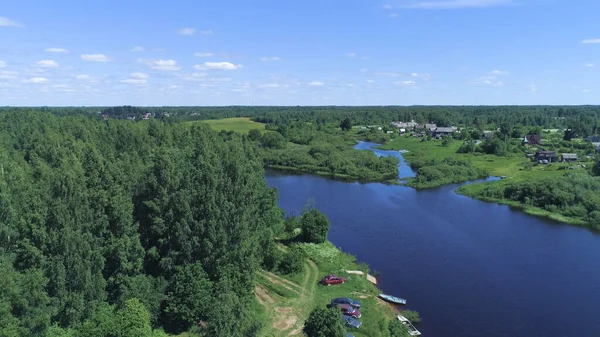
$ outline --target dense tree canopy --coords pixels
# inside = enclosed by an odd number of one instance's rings
[[[305,324],[304,329],[305,334],[309,337],[344,337],[344,327],[341,312],[336,308],[330,308],[316,307],[310,314]]]
[[[235,134],[226,142],[205,126],[188,126],[151,121],[101,120],[76,116],[58,118],[47,113],[0,113],[0,336],[42,335],[51,331],[69,333],[82,328],[80,335],[99,336],[114,330],[113,324],[119,324],[126,335],[148,335],[151,323],[177,332],[205,318],[211,336],[249,335],[258,328],[247,313],[253,298],[254,273],[270,250],[262,250],[273,242],[273,229],[283,221],[276,203],[276,193],[267,186],[255,144]]]

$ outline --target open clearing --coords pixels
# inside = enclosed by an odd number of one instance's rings
[[[328,255],[326,259],[316,254],[309,255],[304,264],[304,271],[295,275],[283,276],[263,271],[258,272],[258,284],[255,291],[257,300],[264,308],[265,326],[259,335],[264,337],[289,336],[301,336],[304,323],[313,309],[317,306],[324,306],[329,303],[331,299],[338,297],[348,297],[359,299],[363,304],[361,310],[362,316],[360,320],[363,324],[360,329],[347,330],[355,336],[380,336],[379,328],[382,320],[394,318],[395,311],[394,307],[378,301],[376,296],[378,292],[377,288],[368,282],[364,276],[348,274],[343,271],[347,268],[357,268],[354,259],[338,250],[335,256]],[[319,284],[320,279],[325,275],[334,273],[346,278],[347,282],[341,285],[325,286]],[[313,245],[313,251],[331,251],[335,248],[329,243]]]
[[[210,120],[205,120],[199,121],[209,125],[213,129],[218,132],[223,131],[232,131],[240,133],[247,133],[253,129],[261,130],[261,131],[265,129],[265,125],[262,123],[254,122],[249,118],[242,117],[238,118],[229,118]],[[197,123],[195,121],[190,123]]]

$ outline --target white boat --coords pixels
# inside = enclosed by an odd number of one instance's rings
[[[421,334],[407,318],[401,315],[398,315],[397,318],[407,327],[408,331],[411,336],[420,336]]]

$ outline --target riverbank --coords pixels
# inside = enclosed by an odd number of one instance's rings
[[[395,307],[381,301],[376,296],[381,292],[363,276],[347,273],[346,270],[359,270],[368,275],[368,265],[357,262],[354,256],[344,253],[330,242],[319,244],[299,244],[306,256],[303,272],[291,275],[280,275],[264,271],[259,272],[259,282],[256,288],[256,298],[265,310],[262,314],[264,327],[258,336],[281,336],[300,335],[305,321],[312,310],[318,306],[325,306],[330,303],[331,299],[338,297],[349,297],[358,300],[362,303],[360,320],[362,324],[361,329],[355,329],[350,332],[355,336],[383,336],[387,327],[387,322],[394,319],[398,313]],[[345,284],[330,286],[324,286],[319,283],[320,278],[328,274],[335,274],[346,279]],[[287,246],[279,245],[280,249],[287,250]]]
[[[381,175],[380,177],[359,177],[351,175],[337,173],[333,173],[329,171],[321,171],[317,170],[315,171],[314,167],[301,167],[303,166],[296,167],[276,165],[265,165],[265,169],[268,169],[278,171],[285,172],[289,174],[309,174],[346,182],[350,182],[371,183],[375,182],[388,184],[392,184],[396,183],[396,174],[393,175],[393,177],[385,177]]]

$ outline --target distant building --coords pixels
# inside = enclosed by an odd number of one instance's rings
[[[522,142],[524,146],[525,145],[536,146],[541,144],[541,136],[537,134],[529,134],[525,136]]]
[[[413,120],[409,122],[395,121],[390,124],[398,128],[413,128],[418,124]]]
[[[539,162],[544,162],[542,161],[547,160],[548,163],[554,162],[558,162],[558,158],[555,152],[542,150],[543,151],[538,151],[535,155],[535,160]]]
[[[436,127],[438,126],[434,123],[427,123],[429,124],[425,124],[425,128],[430,130],[438,128]]]
[[[496,133],[496,131],[483,131],[483,139],[488,140],[488,139],[492,139],[493,137]]]
[[[431,131],[431,136],[437,138],[439,138],[450,135],[457,129],[454,127],[438,127]]]
[[[596,136],[590,136],[585,139],[587,142],[596,143],[600,143],[600,136],[594,135]]]
[[[562,153],[561,157],[561,161],[564,162],[576,162],[578,159],[578,155],[574,153]]]
[[[402,134],[406,133],[406,129],[405,128],[401,128],[400,130],[399,128],[399,132]]]

